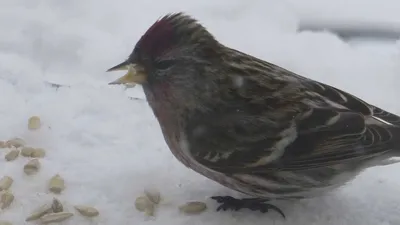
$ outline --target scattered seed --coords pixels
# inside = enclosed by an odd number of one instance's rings
[[[88,206],[82,205],[77,205],[73,207],[82,215],[88,217],[94,217],[99,215],[99,212],[96,208]]]
[[[30,160],[27,164],[25,164],[23,169],[25,173],[25,174],[30,175],[35,174],[33,173],[37,173],[40,168],[40,163],[38,159],[34,159]]]
[[[58,174],[57,174],[51,178],[49,182],[49,190],[54,193],[58,194],[62,192],[65,188],[65,183],[63,178]]]
[[[68,212],[59,212],[57,213],[52,213],[46,214],[40,218],[41,223],[45,224],[57,222],[61,222],[73,216],[75,214]]]
[[[52,207],[51,205],[52,211],[52,212],[56,213],[61,212],[63,212],[63,207],[62,203],[56,198],[53,198]]]
[[[9,176],[4,176],[4,177],[0,179],[0,191],[3,191],[9,189],[13,183],[13,179]]]
[[[0,225],[12,225],[12,223],[8,221],[1,220],[0,223]]]
[[[31,154],[31,157],[36,158],[43,158],[45,155],[46,154],[44,149],[42,148],[35,148]]]
[[[28,123],[28,129],[31,130],[35,130],[40,128],[41,126],[41,121],[39,117],[37,116],[33,116],[29,118]]]
[[[189,214],[195,214],[203,212],[207,207],[205,203],[201,202],[189,202],[179,207],[179,210],[182,212]]]
[[[25,157],[31,157],[33,152],[35,151],[35,148],[27,146],[25,146],[21,148],[21,155]]]
[[[23,139],[19,138],[15,138],[11,139],[6,142],[6,146],[9,147],[13,147],[17,148],[21,147],[25,145],[25,141]]]
[[[14,148],[5,155],[5,159],[8,161],[13,161],[18,157],[20,152],[19,150]]]
[[[1,206],[0,208],[3,209],[4,209],[10,206],[14,199],[14,195],[9,191],[5,191],[1,196],[0,201]]]
[[[145,194],[149,200],[155,204],[161,203],[160,202],[161,198],[160,196],[160,192],[159,192],[155,190],[145,190]]]
[[[40,218],[46,214],[50,213],[54,210],[52,210],[52,205],[47,203],[41,206],[33,211],[30,216],[27,217],[25,221],[31,221],[36,220]]]
[[[151,207],[152,203],[146,196],[141,196],[137,198],[136,198],[135,202],[135,206],[138,211],[145,212],[147,208]]]

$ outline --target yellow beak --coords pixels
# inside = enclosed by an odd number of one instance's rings
[[[142,67],[137,64],[133,64],[127,61],[124,62],[119,64],[107,70],[107,72],[123,70],[127,70],[128,71],[125,75],[114,81],[109,83],[109,85],[122,84],[141,84],[146,81],[147,77],[147,75]]]

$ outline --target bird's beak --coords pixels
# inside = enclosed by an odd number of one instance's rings
[[[107,70],[107,72],[123,70],[127,70],[127,72],[125,75],[114,81],[109,83],[109,85],[122,84],[141,84],[146,81],[147,77],[147,75],[144,70],[143,67],[137,64],[132,63],[128,61],[125,61]]]

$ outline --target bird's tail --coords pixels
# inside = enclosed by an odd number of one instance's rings
[[[400,157],[400,126],[396,126],[391,128],[392,137],[393,145],[393,149],[396,153],[396,157]]]
[[[388,150],[389,148],[389,152],[385,158],[379,165],[380,166],[384,166],[393,164],[398,163],[400,162],[400,127],[396,126],[392,126],[386,129],[389,132],[390,136],[389,145],[388,147],[383,149],[384,150]]]

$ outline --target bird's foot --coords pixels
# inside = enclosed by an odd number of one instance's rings
[[[283,212],[277,207],[273,205],[264,202],[268,200],[257,198],[251,198],[237,199],[230,196],[213,196],[211,198],[217,201],[220,205],[217,209],[217,211],[223,210],[224,211],[229,210],[227,209],[238,211],[238,210],[247,208],[253,211],[259,211],[263,213],[264,213],[268,212],[269,208],[277,212],[285,218],[285,216]]]

